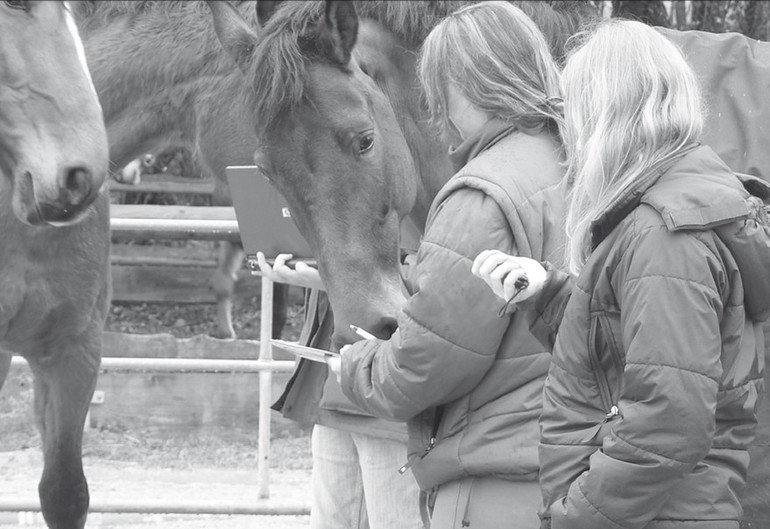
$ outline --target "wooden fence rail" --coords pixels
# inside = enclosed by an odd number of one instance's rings
[[[150,174],[142,176],[142,181],[138,184],[126,184],[110,181],[110,190],[116,192],[175,194],[208,195],[212,195],[215,187],[214,181],[209,179],[200,179],[196,178],[175,176],[164,174]]]

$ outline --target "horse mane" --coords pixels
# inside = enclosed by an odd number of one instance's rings
[[[257,134],[261,136],[286,111],[297,106],[304,96],[306,72],[309,61],[317,57],[313,40],[324,15],[324,2],[284,2],[262,30],[248,77],[254,83],[250,102],[259,117]],[[441,20],[461,7],[476,2],[466,1],[422,1],[394,2],[385,0],[355,1],[359,16],[376,20],[393,33],[410,48],[417,50],[428,34]],[[595,9],[585,0],[514,1],[543,31],[557,60],[562,61],[565,41],[595,16]]]

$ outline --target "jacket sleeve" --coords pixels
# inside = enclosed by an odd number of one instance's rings
[[[530,331],[549,351],[553,350],[557,333],[567,304],[571,296],[574,280],[571,275],[558,269],[550,263],[544,261],[543,265],[547,271],[546,279],[542,291],[536,295],[516,305],[516,310],[521,310],[525,314],[530,327]]]
[[[721,372],[721,347],[720,324],[722,309],[720,277],[724,277],[720,261],[703,243],[687,232],[672,233],[657,229],[638,236],[615,270],[612,282],[620,309],[620,338],[625,355],[623,385],[617,404],[620,415],[613,420],[601,448],[591,455],[588,469],[571,484],[566,497],[554,503],[550,510],[553,529],[643,528],[657,515],[672,491],[710,450],[714,434],[717,394]]]
[[[452,401],[467,393],[477,385],[492,365],[510,318],[497,316],[502,303],[482,280],[470,273],[473,260],[483,249],[495,248],[510,253],[515,253],[510,227],[498,205],[482,191],[461,187],[444,200],[429,226],[418,251],[417,260],[413,272],[413,293],[398,316],[398,329],[390,339],[359,341],[344,352],[342,362],[342,386],[347,396],[366,411],[380,417],[396,420],[406,420],[431,407]]]

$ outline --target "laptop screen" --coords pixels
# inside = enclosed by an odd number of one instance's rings
[[[305,259],[313,257],[308,244],[296,227],[287,203],[278,190],[258,171],[256,166],[227,166],[226,172],[241,239],[247,256],[253,256],[259,251],[263,252],[266,258],[271,259],[282,253],[291,253],[295,259]]]

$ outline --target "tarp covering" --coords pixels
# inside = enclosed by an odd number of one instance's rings
[[[680,31],[656,28],[681,47],[700,79],[706,104],[707,118],[704,142],[713,148],[734,171],[751,174],[770,181],[770,43],[754,40],[738,33],[717,34],[699,31]]]

